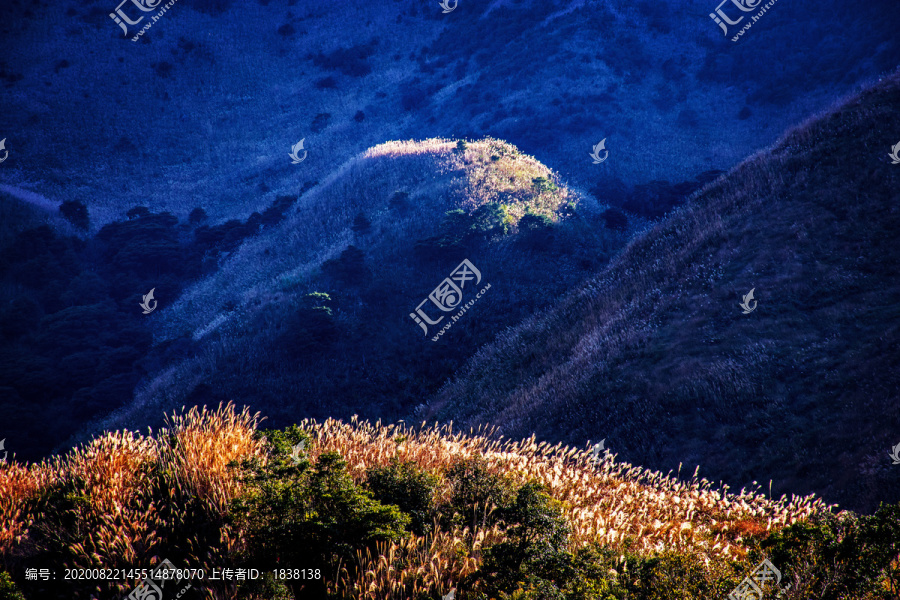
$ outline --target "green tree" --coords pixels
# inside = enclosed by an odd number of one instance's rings
[[[627,215],[619,209],[614,207],[610,207],[603,212],[600,216],[604,221],[607,228],[616,231],[623,231],[627,228],[628,222]]]
[[[370,492],[356,485],[347,471],[346,463],[337,452],[322,453],[315,462],[309,460],[307,451],[293,452],[294,446],[302,441],[309,448],[310,440],[302,430],[294,426],[285,431],[265,431],[267,459],[247,461],[241,467],[247,491],[230,505],[230,517],[247,531],[246,564],[264,570],[271,570],[273,564],[288,568],[320,569],[321,579],[293,580],[289,584],[295,596],[325,598],[325,580],[338,562],[352,571],[355,551],[373,547],[378,542],[398,539],[405,535],[410,519],[394,506],[387,506],[373,499]]]
[[[197,225],[203,222],[208,218],[205,210],[201,207],[196,207],[190,212],[189,217],[189,223],[193,225]]]
[[[559,503],[543,492],[539,484],[533,483],[522,486],[518,491],[514,502],[508,507],[500,509],[500,517],[508,526],[507,539],[486,549],[481,570],[480,584],[489,597],[496,597],[502,593],[509,594],[517,590],[542,589],[541,597],[554,597],[546,594],[564,587],[575,574],[572,556],[566,549],[570,530],[559,508]]]
[[[365,264],[365,255],[360,249],[353,245],[350,245],[343,251],[337,259],[330,259],[324,262],[322,266],[322,272],[347,285],[361,285],[367,282],[371,274]]]
[[[545,177],[532,178],[532,186],[535,194],[541,194],[545,192],[552,192],[558,190],[558,186],[551,180]]]
[[[333,301],[327,293],[314,292],[304,296],[296,312],[285,321],[285,332],[282,343],[289,351],[296,355],[303,356],[326,347],[333,341],[337,334],[337,328],[330,305]]]
[[[531,213],[526,213],[519,221],[518,226],[522,241],[525,246],[533,249],[542,250],[551,246],[554,238],[554,224],[552,220],[545,216]]]
[[[448,501],[439,507],[442,523],[445,528],[485,526],[495,523],[497,519],[496,509],[507,506],[515,496],[511,480],[490,472],[488,463],[481,455],[469,458],[455,461],[445,473],[445,477],[450,486],[451,491]]]
[[[139,218],[151,215],[151,213],[148,207],[144,206],[136,206],[126,212],[126,217],[129,219]]]
[[[774,534],[761,543],[761,547],[770,556],[773,563],[797,574],[806,592],[824,600],[840,600],[851,597],[896,598],[900,587],[900,505],[882,505],[873,516],[858,516],[850,512],[838,514],[822,513],[809,520],[796,523]]]
[[[411,462],[401,462],[394,458],[388,466],[370,468],[367,474],[367,486],[372,492],[375,499],[384,504],[396,505],[399,509],[411,517],[410,530],[418,535],[424,535],[432,526],[436,511],[433,499],[433,495],[437,482],[437,477],[427,472],[420,470]]]
[[[359,233],[368,233],[371,229],[371,222],[363,213],[359,213],[355,218],[353,224],[351,228],[354,232]]]
[[[389,201],[389,207],[394,210],[402,214],[408,213],[411,207],[411,204],[409,200],[409,193],[404,191],[396,191]]]
[[[442,256],[448,253],[453,254],[459,254],[464,248],[465,243],[469,241],[476,232],[473,218],[459,208],[446,212],[439,226],[437,235],[416,241],[415,249],[424,256],[433,257]]]
[[[508,214],[505,206],[495,203],[489,203],[479,207],[472,215],[472,227],[478,232],[485,234],[501,233],[505,235],[508,231]]]

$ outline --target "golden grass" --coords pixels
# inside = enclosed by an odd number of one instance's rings
[[[105,567],[113,556],[119,564],[136,564],[142,553],[157,541],[156,531],[159,520],[156,507],[150,501],[151,475],[144,466],[153,462],[157,457],[157,445],[154,439],[126,431],[110,433],[56,461],[54,467],[56,482],[79,482],[84,503],[75,503],[78,521],[95,525],[84,532],[83,540],[74,542],[70,549],[81,559],[70,567]]]
[[[478,141],[468,142],[464,152],[457,152],[457,140],[435,138],[419,141],[390,141],[368,149],[361,156],[366,159],[385,158],[396,159],[423,156],[434,160],[433,168],[440,175],[463,173],[465,179],[452,182],[451,188],[461,199],[460,207],[468,211],[491,202],[507,204],[509,213],[516,223],[528,210],[554,219],[561,205],[570,201],[574,203],[576,199],[574,193],[563,186],[556,190],[533,195],[533,179],[542,177],[552,181],[558,179],[554,173],[532,156],[521,153],[516,147],[506,142],[489,137]]]
[[[618,461],[608,453],[593,466],[590,452],[560,444],[550,445],[532,438],[520,441],[503,441],[492,436],[490,430],[462,434],[452,432],[452,425],[415,429],[402,425],[388,425],[330,420],[320,423],[305,420],[301,425],[316,441],[314,452],[337,451],[343,455],[353,476],[361,482],[369,468],[387,465],[392,458],[411,462],[421,469],[439,473],[457,459],[483,456],[492,472],[509,476],[522,483],[535,480],[543,484],[552,497],[562,502],[572,532],[571,539],[575,546],[594,542],[646,554],[666,550],[695,553],[708,558],[740,558],[746,555],[742,534],[749,530],[778,529],[826,508],[821,501],[812,497],[771,500],[756,492],[743,490],[738,494],[729,494],[727,486],[716,490],[707,480],[694,477],[688,482]]]
[[[215,411],[208,411],[205,406],[201,409],[194,407],[185,414],[172,416],[168,421],[174,441],[165,447],[160,458],[162,463],[171,473],[180,488],[189,490],[204,503],[224,514],[231,499],[239,493],[240,485],[232,476],[227,467],[230,462],[263,455],[263,441],[253,438],[258,422],[258,417],[250,414],[246,406],[241,413],[235,413],[230,404]]]
[[[21,542],[24,535],[27,531],[30,516],[24,510],[23,504],[48,486],[53,477],[47,465],[36,465],[26,466],[15,463],[4,464],[0,469],[0,549],[8,549]]]
[[[476,571],[480,567],[481,550],[503,539],[503,534],[496,525],[487,529],[477,528],[472,532],[468,528],[454,532],[446,532],[439,529],[427,536],[411,536],[400,541],[378,543],[376,552],[357,552],[354,577],[346,568],[342,568],[330,591],[348,600],[401,600],[421,597],[421,594],[446,594],[461,580]]]
[[[261,451],[261,442],[253,438],[258,419],[245,409],[238,414],[230,404],[213,411],[194,409],[169,420],[170,427],[153,436],[142,436],[129,431],[108,433],[62,456],[31,465],[10,464],[0,468],[0,554],[7,565],[36,548],[29,534],[40,529],[40,548],[49,545],[67,549],[72,559],[61,566],[65,568],[145,568],[159,563],[158,549],[165,544],[160,532],[179,524],[164,521],[163,507],[171,520],[181,521],[186,516],[179,505],[186,497],[198,500],[208,513],[224,517],[229,502],[240,491],[240,484],[226,468],[230,461],[249,457]],[[73,528],[64,528],[50,516],[35,513],[33,504],[26,503],[42,493],[60,489],[69,497],[67,518],[76,524]],[[218,548],[206,548],[194,543],[193,557],[205,568],[221,567],[237,544],[237,535],[223,527]],[[154,496],[159,490],[156,475],[161,477],[170,496],[164,499]],[[110,583],[112,592],[121,593],[129,587],[121,583]]]
[[[342,454],[355,481],[363,483],[368,469],[400,459],[439,476],[437,496],[449,493],[443,473],[456,460],[481,456],[488,471],[524,483],[533,479],[545,485],[549,494],[562,503],[564,515],[572,529],[571,547],[597,542],[618,550],[649,554],[667,550],[693,553],[704,559],[740,558],[747,554],[743,536],[758,535],[804,518],[827,507],[810,497],[772,501],[754,492],[729,493],[695,477],[686,482],[619,462],[608,453],[594,466],[588,451],[529,439],[514,442],[494,438],[489,430],[464,434],[452,431],[452,425],[414,428],[405,425],[358,422],[355,418],[350,422],[305,420],[299,425],[311,436],[310,459],[330,450]],[[0,554],[8,568],[27,559],[35,522],[47,533],[46,523],[24,508],[28,499],[57,488],[76,490],[75,526],[53,532],[50,539],[68,544],[72,567],[145,567],[158,563],[164,543],[160,533],[179,525],[184,516],[176,505],[188,497],[198,500],[212,518],[224,517],[229,502],[240,493],[242,484],[228,462],[263,456],[263,441],[255,435],[259,418],[229,404],[213,410],[195,408],[169,419],[167,429],[145,437],[128,431],[108,433],[67,454],[32,465],[9,464],[0,468]],[[378,546],[374,552],[358,553],[355,565],[345,565],[331,575],[330,588],[345,598],[388,600],[413,597],[420,592],[444,594],[480,566],[482,548],[503,540],[502,528],[476,525],[473,529],[435,530],[427,536],[414,536]],[[221,520],[218,544],[193,539],[192,567],[210,569],[234,564],[243,534]],[[154,477],[162,478],[170,497],[155,496]],[[209,598],[231,598],[234,592],[225,588],[207,591]],[[123,591],[121,582],[107,584],[111,591]]]

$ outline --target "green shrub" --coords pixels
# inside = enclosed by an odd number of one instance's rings
[[[310,597],[325,597],[325,581],[334,571],[333,567],[339,563],[352,570],[356,551],[374,547],[376,542],[398,539],[406,534],[409,518],[393,506],[386,506],[373,499],[370,492],[357,486],[347,471],[346,462],[335,452],[322,453],[314,463],[304,455],[298,462],[291,458],[292,447],[302,440],[309,445],[309,438],[295,426],[283,431],[266,431],[268,461],[264,463],[258,460],[245,462],[241,467],[247,487],[245,493],[231,504],[229,515],[247,531],[247,549],[243,557],[246,564],[264,571],[272,569],[272,565],[320,569],[322,579],[289,582],[294,595],[310,593]]]
[[[842,600],[846,598],[897,598],[900,591],[900,505],[882,505],[874,515],[861,517],[847,511],[838,515],[823,513],[807,521],[797,523],[770,536],[761,545],[775,565],[794,574],[807,593],[823,600]]]
[[[558,186],[546,177],[538,177],[532,179],[532,184],[535,194],[540,194],[546,192],[550,192],[558,190]]]
[[[746,574],[735,574],[731,569],[715,563],[705,564],[699,557],[671,552],[666,552],[660,555],[651,557],[628,556],[621,568],[628,597],[637,600],[706,600],[710,598],[724,598]]]
[[[318,113],[310,125],[311,130],[315,133],[319,133],[327,127],[331,117],[331,113]]]
[[[347,48],[339,48],[327,54],[320,53],[312,58],[315,65],[324,69],[337,70],[349,76],[360,77],[367,75],[373,70],[367,59],[374,54],[378,44],[378,39],[373,39],[367,44],[362,44]]]
[[[388,466],[370,468],[367,474],[367,487],[373,494],[374,498],[383,504],[396,506],[411,518],[410,530],[417,535],[424,535],[431,527],[436,514],[433,498],[434,491],[437,484],[437,478],[433,475],[418,469],[411,462],[399,462],[395,457]]]
[[[332,301],[328,293],[314,292],[304,296],[300,306],[294,314],[285,320],[285,332],[282,337],[282,346],[295,356],[305,356],[325,348],[333,341],[337,334],[337,328],[330,305]]]
[[[407,214],[411,207],[409,199],[409,193],[404,191],[396,191],[389,200],[389,207],[393,210],[395,210],[401,214]]]
[[[472,227],[478,232],[487,235],[497,233],[507,234],[508,230],[508,213],[504,205],[493,203],[489,203],[479,207],[472,215]]]
[[[361,285],[367,282],[371,274],[365,264],[365,255],[361,250],[353,245],[349,245],[340,255],[337,259],[330,259],[324,262],[322,266],[322,271],[327,275],[347,285]]]
[[[0,573],[0,600],[25,600],[25,596],[20,592],[8,573],[4,571]]]
[[[527,247],[532,249],[541,250],[546,249],[551,246],[554,238],[554,230],[555,226],[552,220],[545,216],[527,213],[519,221],[518,226],[521,237],[521,242]]]
[[[403,93],[401,97],[401,105],[405,111],[409,112],[420,109],[428,101],[428,94],[426,90],[416,85],[410,85]]]
[[[126,212],[126,217],[129,219],[139,218],[151,215],[149,208],[145,206],[136,206]]]
[[[475,232],[472,218],[461,209],[456,209],[446,212],[439,227],[437,235],[416,241],[415,250],[425,257],[435,257],[447,254],[458,254],[464,249],[464,245]]]
[[[207,219],[207,214],[205,210],[201,207],[196,207],[190,212],[189,217],[189,223],[193,225],[197,225],[203,222]]]
[[[610,207],[603,212],[600,216],[604,221],[606,228],[616,231],[624,231],[627,227],[628,223],[628,219],[625,213],[619,209],[614,207]]]
[[[447,530],[453,527],[469,527],[473,529],[477,525],[490,525],[497,521],[496,509],[508,506],[514,497],[514,490],[511,480],[489,472],[488,463],[483,457],[477,456],[471,458],[455,461],[445,473],[445,477],[451,489],[449,500],[439,508],[441,522]]]
[[[355,218],[353,224],[351,228],[354,232],[359,233],[368,233],[371,229],[371,222],[363,213],[359,213]]]
[[[534,590],[540,592],[540,597],[563,597],[550,592],[558,592],[575,574],[572,557],[566,550],[569,528],[556,501],[543,492],[539,484],[526,484],[519,489],[512,505],[499,509],[498,515],[507,526],[507,539],[486,549],[482,566],[479,573],[479,586],[492,598],[503,593],[508,594],[518,590]]]

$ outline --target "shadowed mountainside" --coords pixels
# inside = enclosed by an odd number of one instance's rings
[[[298,199],[282,223],[244,242],[214,273],[187,288],[178,299],[147,317],[155,332],[154,347],[144,364],[149,372],[133,401],[99,428],[156,422],[154,415],[185,403],[214,402],[245,395],[278,424],[300,411],[320,419],[329,416],[402,417],[434,392],[475,350],[599,269],[624,243],[630,231],[605,227],[597,203],[560,185],[552,171],[507,143],[491,139],[467,143],[438,140],[383,143],[356,157]],[[481,274],[480,284],[472,280],[462,291],[462,305],[475,299],[475,293],[489,285],[491,289],[436,342],[432,340],[459,310],[443,313],[430,302],[424,309],[432,319],[444,319],[426,335],[409,314],[466,258]]]
[[[637,239],[603,272],[547,310],[501,336],[479,352],[419,415],[453,420],[465,427],[489,421],[510,437],[534,433],[545,439],[575,442],[603,438],[629,461],[661,469],[700,464],[708,477],[741,485],[773,478],[776,491],[819,491],[827,500],[866,509],[900,497],[900,477],[887,456],[900,426],[900,255],[900,169],[886,156],[900,133],[900,77],[895,74],[829,112],[789,132],[771,149],[753,156],[697,194],[690,203]],[[746,316],[737,305],[752,288],[759,305]]]

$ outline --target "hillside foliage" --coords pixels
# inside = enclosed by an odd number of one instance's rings
[[[461,600],[560,598],[565,600],[668,599],[698,600],[724,596],[767,555],[794,585],[787,599],[870,600],[890,598],[897,588],[899,507],[885,507],[872,517],[838,513],[813,498],[770,499],[755,491],[732,492],[698,477],[683,479],[619,463],[614,456],[528,439],[516,442],[499,440],[489,431],[461,434],[440,426],[307,420],[282,430],[259,430],[259,417],[226,405],[213,410],[195,408],[167,418],[167,428],[145,436],[127,431],[108,433],[65,455],[34,464],[11,462],[0,467],[0,554],[3,598],[90,597],[110,598],[125,595],[138,581],[25,581],[24,568],[149,568],[165,558],[184,568],[257,568],[264,576],[254,581],[195,581],[193,596],[210,599],[258,599],[323,598],[365,600],[437,599],[454,589]],[[313,574],[309,579],[277,579],[272,570],[303,568]]]
[[[387,142],[366,150],[313,187],[283,211],[283,221],[254,231],[253,237],[236,236],[242,245],[226,244],[231,231],[201,223],[194,226],[194,238],[217,266],[199,279],[188,281],[179,299],[153,314],[154,344],[146,361],[148,372],[135,391],[135,400],[102,424],[111,429],[127,421],[155,424],[160,413],[186,403],[215,403],[252,394],[255,406],[280,427],[293,423],[297,409],[314,418],[403,418],[432,393],[470,356],[500,332],[553,302],[562,293],[602,267],[636,228],[607,228],[595,200],[565,186],[553,171],[508,143],[496,139],[454,140],[434,139]],[[449,333],[434,343],[435,326],[427,337],[409,314],[466,258],[482,273],[477,289],[464,291],[465,302],[490,283],[491,289]],[[292,400],[299,393],[304,398],[300,407]],[[439,311],[429,301],[425,311]],[[224,234],[219,246],[208,246]],[[321,295],[328,302],[310,302]]]
[[[900,258],[896,236],[900,228],[900,171],[887,156],[900,127],[900,73],[896,73],[788,132],[774,147],[752,156],[724,176],[710,181],[664,220],[632,240],[607,267],[546,310],[504,332],[477,353],[416,416],[456,421],[469,428],[488,423],[515,437],[537,434],[551,440],[578,441],[592,437],[609,438],[629,461],[663,470],[683,462],[703,465],[709,475],[737,485],[772,478],[780,493],[815,491],[841,505],[870,513],[882,501],[900,501],[900,483],[887,457],[900,423],[900,285],[896,276]],[[743,315],[738,303],[753,289],[758,309]],[[615,213],[603,212],[611,228],[621,221]]]
[[[153,333],[140,306],[143,295],[154,289],[155,306],[164,309],[192,282],[217,269],[220,260],[236,249],[244,240],[279,223],[297,198],[280,196],[263,214],[255,213],[245,222],[234,220],[218,225],[205,224],[204,211],[199,206],[186,223],[169,213],[155,213],[140,204],[126,212],[125,219],[109,222],[91,236],[78,237],[30,219],[28,213],[8,211],[4,227],[19,231],[0,247],[0,287],[8,295],[0,310],[0,411],[19,428],[9,444],[18,457],[35,461],[63,444],[79,427],[122,406],[143,376],[157,367],[159,358],[147,356],[153,345]],[[310,335],[318,341],[327,325],[313,319]],[[176,357],[180,350],[168,347],[167,352]]]

